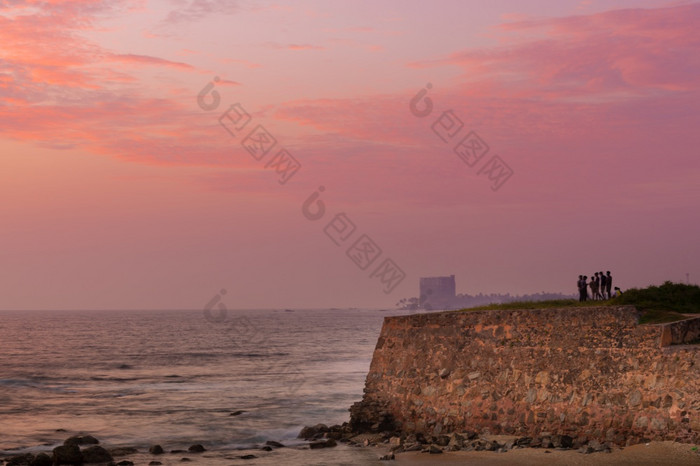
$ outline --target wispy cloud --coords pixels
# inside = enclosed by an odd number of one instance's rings
[[[166,22],[173,23],[178,23],[192,21],[198,21],[215,14],[222,15],[234,14],[240,10],[239,2],[235,0],[199,0],[183,1],[178,0],[171,2],[178,6],[167,14]]]
[[[181,62],[176,62],[156,57],[144,55],[132,54],[112,54],[107,56],[108,60],[132,64],[163,66],[177,68],[187,70],[194,70],[195,68],[188,64]]]
[[[307,50],[325,50],[325,47],[317,45],[305,44],[282,44],[278,43],[268,42],[266,46],[270,48],[284,50],[300,51]]]

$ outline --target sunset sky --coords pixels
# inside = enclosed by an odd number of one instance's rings
[[[616,285],[625,288],[700,278],[700,159],[700,3],[662,0],[411,1],[0,0],[0,309],[200,309],[223,288],[227,308],[392,307],[400,298],[417,296],[419,276],[456,275],[458,293],[576,292],[576,276],[611,269]]]

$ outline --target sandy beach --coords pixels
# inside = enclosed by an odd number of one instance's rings
[[[612,465],[657,466],[695,466],[700,465],[700,447],[693,451],[694,445],[684,444],[669,441],[635,445],[621,449],[617,449],[610,453],[602,453],[582,454],[575,450],[564,450],[525,448],[511,450],[504,453],[481,451],[464,452],[460,451],[431,455],[427,453],[413,452],[399,453],[396,457],[396,464],[401,466],[424,465],[468,465],[501,466],[510,465],[537,466],[545,464],[555,466],[599,465],[603,466]]]

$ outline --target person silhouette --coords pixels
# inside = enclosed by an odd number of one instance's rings
[[[600,295],[599,288],[599,282],[598,273],[596,272],[591,278],[591,280],[589,286],[591,290],[591,297],[594,301],[595,300],[599,299]]]
[[[587,301],[588,297],[587,292],[587,281],[588,277],[584,275],[582,278],[581,283],[581,301]]]
[[[599,272],[600,280],[600,285],[601,299],[605,299],[606,282],[606,278],[603,273],[602,271]]]
[[[586,289],[586,285],[585,280],[583,275],[579,275],[578,282],[577,280],[577,285],[579,293],[579,300],[580,302],[585,301]]]
[[[604,277],[606,281],[605,282],[605,288],[606,286],[605,292],[607,292],[608,299],[611,299],[612,278],[610,271],[607,271],[607,276]],[[616,290],[619,290],[619,288],[615,287]]]

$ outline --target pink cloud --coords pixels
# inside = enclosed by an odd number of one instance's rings
[[[194,70],[195,68],[188,64],[180,62],[176,62],[156,57],[133,54],[114,54],[106,56],[108,60],[126,63],[130,64],[163,66],[177,68],[187,70]]]
[[[484,50],[466,50],[455,53],[443,59],[411,64],[420,67],[455,65],[462,67],[471,75],[496,81],[502,91],[518,91],[526,88],[542,97],[565,98],[596,95],[603,98],[628,98],[656,92],[695,89],[695,78],[700,72],[700,59],[695,51],[700,47],[700,39],[696,33],[696,27],[700,18],[700,3],[649,10],[636,9],[610,11],[593,15],[514,22],[500,26],[500,30],[512,34],[501,47]]]
[[[185,6],[171,11],[165,20],[170,23],[175,23],[197,21],[214,14],[225,14],[223,15],[233,14],[239,11],[239,3],[235,0],[193,0],[185,2]]]
[[[325,47],[321,46],[314,45],[308,44],[288,44],[270,43],[265,44],[271,48],[285,50],[299,51],[308,50],[325,50]]]

